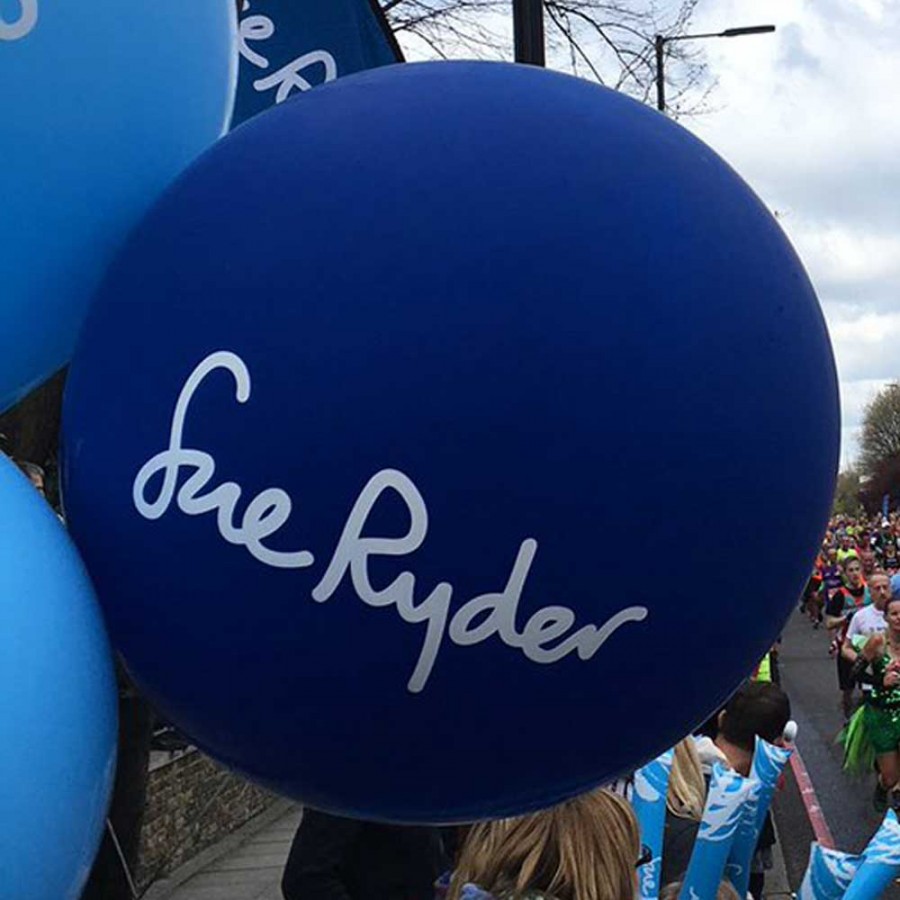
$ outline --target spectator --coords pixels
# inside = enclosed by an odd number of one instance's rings
[[[597,790],[542,811],[515,818],[479,823],[472,827],[462,848],[458,865],[451,879],[448,900],[466,900],[478,898],[547,900],[633,900],[637,886],[637,867],[650,859],[642,850],[637,822],[628,801],[609,791]]]
[[[687,737],[674,747],[674,757],[667,794],[667,808],[674,815],[700,822],[704,808],[707,786],[702,762],[698,754],[696,740],[692,737]]]
[[[26,476],[34,487],[42,496],[46,496],[45,491],[45,474],[43,469],[39,466],[33,463],[24,461],[18,461],[17,464],[20,469]]]
[[[731,698],[716,719],[716,732],[713,738],[704,736],[692,741],[693,748],[683,742],[677,746],[668,796],[662,868],[662,883],[679,880],[687,869],[705,802],[709,776],[713,763],[719,762],[745,776],[750,774],[757,736],[773,744],[783,744],[783,732],[790,718],[790,704],[787,696],[775,683],[751,682],[741,687]],[[762,896],[765,869],[772,867],[771,855],[775,840],[771,818],[767,816],[757,847],[750,884],[750,892],[756,900]],[[702,796],[697,771],[703,777]]]
[[[720,882],[716,895],[715,900],[740,900],[738,893],[730,882],[724,880]],[[678,900],[682,887],[681,882],[675,882],[667,885],[661,890],[659,900]]]
[[[292,845],[282,880],[282,894],[285,900],[421,900],[432,895],[434,882],[447,865],[438,829],[430,827],[402,826],[351,820],[306,808]]]

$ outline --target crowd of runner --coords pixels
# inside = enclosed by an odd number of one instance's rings
[[[815,628],[826,627],[832,636],[830,651],[834,657],[845,725],[840,737],[844,746],[846,770],[859,775],[878,771],[873,800],[876,811],[883,812],[890,806],[900,811],[900,651],[900,516],[894,513],[887,517],[863,518],[835,517],[831,523],[800,606]]]

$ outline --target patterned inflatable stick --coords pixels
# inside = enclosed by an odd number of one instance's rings
[[[844,896],[845,900],[873,900],[878,897],[900,873],[900,823],[894,811],[889,810],[880,827],[862,854],[862,862]]]
[[[740,823],[729,856],[725,871],[726,876],[733,884],[739,896],[745,897],[749,889],[751,861],[779,778],[792,751],[766,742],[757,736],[747,799],[743,809]]]
[[[679,900],[704,900],[715,897],[741,818],[750,787],[750,780],[717,762],[713,767],[706,804],[687,872],[679,896]]]
[[[668,786],[675,751],[670,750],[636,771],[634,777],[634,791],[632,802],[640,827],[643,843],[652,851],[652,860],[639,868],[639,896],[644,900],[657,900],[660,888],[661,864]]]
[[[810,861],[796,900],[841,900],[855,875],[863,857],[824,847],[817,842],[812,842],[810,852]]]

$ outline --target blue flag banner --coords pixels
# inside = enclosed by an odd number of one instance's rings
[[[347,74],[404,61],[402,54],[375,0],[242,0],[239,31],[240,70],[232,127],[293,95]]]

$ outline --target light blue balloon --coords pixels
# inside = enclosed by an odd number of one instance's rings
[[[48,505],[7,458],[0,456],[0,714],[4,736],[0,744],[0,897],[21,900],[74,900],[80,895],[100,841],[113,780],[117,733],[115,680],[110,650],[90,580],[65,530]]]
[[[0,111],[0,411],[8,407],[68,362],[87,303],[119,244],[167,184],[222,133],[230,117],[236,73],[236,12],[233,0],[196,0],[175,4],[113,0],[0,0],[0,83],[3,95]]]

